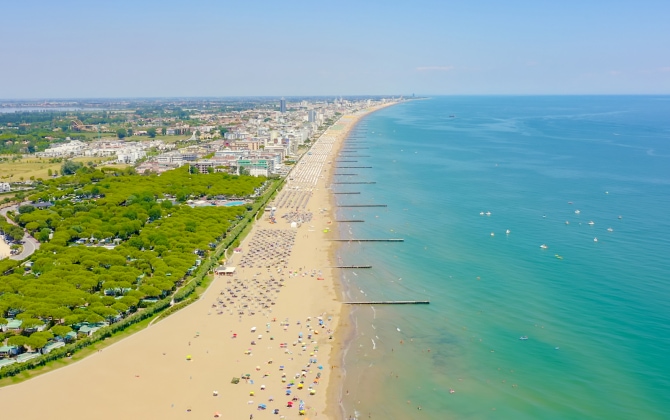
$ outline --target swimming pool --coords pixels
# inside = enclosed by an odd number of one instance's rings
[[[232,201],[224,204],[224,206],[228,207],[233,206],[237,206],[247,204],[243,201]]]

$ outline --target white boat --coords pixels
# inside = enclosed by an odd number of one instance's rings
[[[490,236],[493,236],[491,237],[495,236],[494,232],[491,232]]]
[[[598,242],[598,238],[596,236],[593,240],[594,242]]]
[[[580,210],[575,210],[574,214],[575,213],[576,214],[580,214]]]
[[[487,211],[486,214],[486,216],[491,216],[491,212],[489,211]]]
[[[613,228],[610,227],[606,230],[609,232],[613,232]]]
[[[592,221],[589,221],[588,223],[589,225],[593,225],[596,224]]]
[[[508,228],[506,231],[506,235],[507,233],[509,235],[511,232]]]
[[[484,216],[485,213],[483,212],[478,213],[481,215],[479,216]]]
[[[528,340],[528,336],[522,336],[518,339],[521,340]]]
[[[569,221],[566,221],[565,224],[568,225],[569,225]]]
[[[541,246],[540,244],[540,248],[545,249],[549,248],[548,247],[546,244],[542,244]]]

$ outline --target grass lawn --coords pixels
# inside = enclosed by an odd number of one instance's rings
[[[57,171],[60,173],[62,163],[51,163],[49,158],[39,158],[31,156],[23,158],[19,160],[7,162],[0,162],[0,180],[3,182],[14,182],[22,180],[29,180],[32,176],[35,179],[48,179],[48,170]],[[80,157],[72,159],[76,162],[80,162],[86,164],[91,161],[97,163],[109,160],[111,158],[91,157]]]

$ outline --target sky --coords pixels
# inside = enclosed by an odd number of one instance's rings
[[[670,94],[670,1],[666,0],[494,0],[444,1],[310,0],[194,0],[184,1],[162,0],[9,0],[3,3],[0,25],[0,99],[158,97],[178,97],[367,95],[612,94]]]

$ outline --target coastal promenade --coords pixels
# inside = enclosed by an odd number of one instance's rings
[[[279,419],[298,419],[301,404],[307,417],[338,418],[339,407],[328,387],[337,389],[340,376],[338,367],[346,323],[342,318],[342,304],[339,299],[339,279],[333,256],[335,229],[333,197],[328,187],[333,169],[331,163],[348,132],[367,111],[343,117],[320,138],[292,171],[286,186],[275,199],[275,224],[268,217],[257,221],[249,234],[226,264],[236,270],[233,276],[216,276],[208,289],[198,301],[146,329],[69,366],[0,390],[0,402],[14,402],[3,406],[3,416],[30,419],[43,418],[46,407],[62,407],[76,395],[77,410],[68,410],[68,418],[81,419],[94,417],[100,419],[136,418],[213,418],[216,414],[225,419]],[[38,395],[41,404],[32,404]]]

